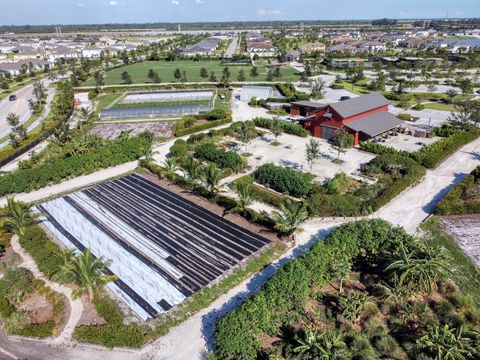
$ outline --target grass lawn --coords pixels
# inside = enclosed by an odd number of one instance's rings
[[[224,66],[217,60],[195,62],[192,60],[182,60],[170,62],[162,60],[160,61],[147,61],[112,70],[105,74],[105,85],[115,85],[124,83],[121,77],[122,72],[127,71],[131,76],[134,83],[151,83],[147,76],[148,70],[153,69],[158,72],[162,82],[181,82],[174,77],[174,72],[176,68],[186,72],[188,82],[193,82],[208,81],[208,78],[203,80],[200,76],[200,68],[205,67],[209,72],[214,71],[218,81],[220,81]],[[245,73],[246,81],[266,81],[266,77],[268,70],[266,66],[262,65],[257,66],[259,75],[255,77],[250,76],[251,65],[240,66],[228,66],[231,74],[230,81],[237,81],[239,71],[243,69]],[[299,75],[292,67],[283,67],[281,70],[281,77],[273,79],[280,81],[298,81]],[[85,82],[84,86],[95,86],[95,79],[90,79]]]
[[[355,85],[354,85],[350,82],[343,80],[341,83],[342,86],[343,84],[344,89],[358,95],[362,95],[370,93],[370,91],[365,88],[366,87],[362,85],[363,81],[361,81]]]
[[[422,225],[421,229],[426,233],[425,239],[429,245],[439,247],[444,247],[452,258],[452,277],[454,281],[464,293],[472,296],[477,304],[480,304],[480,292],[477,290],[480,289],[480,271],[473,262],[462,250],[443,230],[438,219],[433,218]]]
[[[107,107],[112,103],[121,96],[124,94],[122,93],[110,93],[112,94],[107,94],[99,96],[95,101],[95,109],[98,113]]]
[[[452,112],[455,111],[455,107],[454,106],[450,104],[440,103],[431,102],[429,103],[423,103],[426,109],[440,110],[444,111],[448,111]]]

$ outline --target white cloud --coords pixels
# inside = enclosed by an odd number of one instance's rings
[[[195,3],[199,5],[203,4],[206,2],[203,0],[195,0]]]
[[[110,0],[112,1],[109,1],[109,5],[112,6],[118,6],[119,4],[119,2],[114,0]]]
[[[176,5],[180,5],[180,1],[178,0],[171,0],[171,4]]]
[[[277,9],[258,9],[256,13],[257,13],[257,15],[263,16],[267,15],[274,16],[282,15],[282,11]]]

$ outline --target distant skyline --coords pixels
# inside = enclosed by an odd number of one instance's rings
[[[443,18],[447,16],[455,18],[470,17],[480,17],[480,7],[479,0],[325,0],[193,0],[0,0],[0,25],[28,25],[67,24],[186,22],[256,21],[267,20],[347,20],[389,18]]]

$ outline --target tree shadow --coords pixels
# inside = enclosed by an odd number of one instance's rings
[[[282,167],[290,168],[299,171],[303,171],[303,165],[300,164],[296,162],[288,161],[290,160],[281,159],[280,162],[279,162]]]
[[[452,182],[442,189],[434,196],[432,200],[425,205],[422,209],[427,213],[429,214],[433,213],[436,205],[441,199],[443,199],[454,186],[464,179],[467,174],[465,173],[455,173]]]
[[[208,352],[213,350],[214,346],[214,338],[215,324],[218,319],[225,315],[257,292],[267,280],[269,280],[281,267],[290,261],[306,253],[317,241],[322,240],[338,225],[331,225],[333,226],[320,230],[315,234],[305,243],[291,249],[285,253],[285,256],[268,265],[249,279],[246,285],[246,289],[232,297],[229,301],[223,304],[220,308],[214,309],[202,316],[202,337],[204,338]]]

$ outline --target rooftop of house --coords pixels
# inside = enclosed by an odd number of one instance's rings
[[[346,127],[350,129],[355,131],[359,131],[371,137],[376,136],[390,130],[398,127],[404,123],[391,113],[384,111],[386,112],[378,112],[373,114],[356,120],[345,124]]]
[[[369,94],[332,104],[330,106],[335,112],[343,118],[351,117],[368,111],[373,110],[386,105],[389,105],[389,101],[379,92],[374,92]]]

